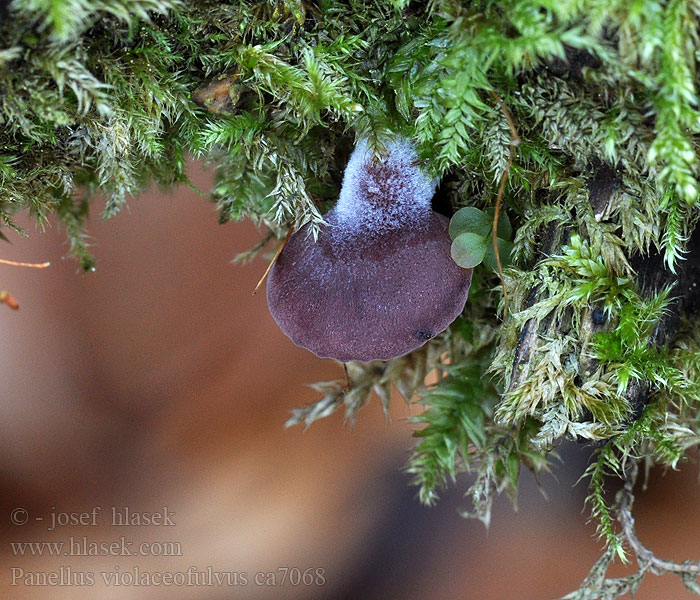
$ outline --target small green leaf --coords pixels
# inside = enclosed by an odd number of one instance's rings
[[[509,219],[506,213],[502,209],[499,213],[499,221],[497,231],[497,237],[506,240],[510,240],[512,233],[512,227]],[[491,231],[492,229],[492,224],[494,213],[495,212],[494,208],[490,208],[486,211],[491,221]]]
[[[511,254],[514,247],[514,244],[506,240],[498,238],[497,240],[501,265],[505,268],[511,264]],[[491,237],[489,237],[487,247],[485,250],[484,263],[486,267],[494,271],[498,271],[498,267]]]
[[[471,232],[466,232],[459,235],[454,239],[451,249],[451,254],[454,261],[460,266],[464,268],[472,268],[481,263],[487,250],[487,246],[488,238]]]
[[[449,226],[449,232],[450,236],[454,241],[460,234],[467,233],[472,233],[484,237],[488,235],[492,228],[492,222],[490,217],[482,211],[474,207],[465,207],[456,212],[451,219]]]

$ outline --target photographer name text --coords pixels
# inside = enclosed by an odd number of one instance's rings
[[[164,506],[160,509],[152,512],[136,511],[127,506],[112,506],[105,510],[100,506],[96,506],[89,510],[82,512],[65,512],[57,511],[56,507],[52,507],[52,511],[48,517],[37,516],[32,518],[36,521],[47,521],[47,531],[53,531],[62,527],[75,527],[80,526],[95,527],[106,522],[113,527],[174,527],[176,524],[174,520],[175,513]],[[25,525],[30,519],[28,511],[22,508],[16,508],[11,512],[10,519],[14,525]]]

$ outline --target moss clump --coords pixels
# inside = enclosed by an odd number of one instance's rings
[[[698,218],[698,7],[689,0],[558,0],[430,1],[238,0],[234,2],[173,0],[14,0],[0,23],[0,224],[7,231],[16,212],[27,208],[41,225],[56,214],[84,268],[92,265],[82,225],[97,196],[104,197],[104,216],[113,215],[150,180],[166,186],[186,182],[185,163],[191,155],[217,164],[217,180],[211,193],[223,220],[251,218],[270,227],[269,239],[283,236],[291,223],[316,227],[338,194],[342,171],[355,139],[365,138],[377,149],[393,134],[412,138],[441,184],[435,202],[447,215],[466,205],[491,209],[510,154],[510,127],[492,92],[508,107],[521,139],[507,181],[502,205],[515,230],[511,267],[504,273],[511,302],[504,322],[497,317],[501,296],[492,270],[477,267],[466,312],[448,331],[414,354],[384,363],[350,365],[351,387],[335,381],[319,387],[326,393],[318,404],[296,411],[290,422],[311,422],[344,404],[351,420],[374,388],[386,408],[392,383],[409,399],[417,390],[427,407],[410,467],[425,502],[434,501],[438,488],[464,471],[478,472],[471,489],[476,514],[486,521],[493,494],[504,489],[515,495],[520,465],[542,470],[552,449],[563,437],[603,444],[590,468],[592,509],[608,546],[620,555],[625,537],[603,495],[604,474],[623,474],[631,459],[675,466],[698,441],[699,334],[692,292],[697,276],[688,244]],[[423,388],[424,373],[437,367],[444,376],[431,390]],[[691,572],[683,577],[689,589],[698,588]],[[664,276],[646,286],[651,271]]]

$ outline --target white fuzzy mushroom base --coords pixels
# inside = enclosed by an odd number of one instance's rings
[[[291,236],[269,275],[267,289],[268,306],[272,315],[284,333],[294,342],[320,356],[343,361],[387,360],[414,350],[445,329],[462,311],[468,295],[472,271],[458,267],[451,258],[447,219],[431,210],[429,205],[436,184],[421,172],[413,148],[405,140],[396,140],[388,145],[388,155],[379,162],[373,160],[364,143],[359,144],[348,163],[338,204],[325,216],[329,226],[322,229],[315,243],[306,226]]]
[[[347,164],[338,202],[334,208],[337,219],[337,227],[351,234],[381,233],[399,227],[404,227],[427,218],[431,212],[431,200],[435,192],[436,181],[425,175],[418,166],[419,158],[410,142],[403,138],[398,138],[386,144],[387,154],[380,162],[376,162],[365,140],[358,143]]]

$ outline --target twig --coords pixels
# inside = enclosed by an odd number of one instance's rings
[[[36,263],[18,262],[0,258],[0,263],[7,265],[21,267],[36,268],[41,269],[46,268],[50,266],[50,262]]]
[[[514,157],[515,149],[521,141],[516,129],[513,118],[505,104],[495,91],[490,90],[490,94],[496,100],[504,114],[508,123],[511,135],[509,147],[509,154],[505,169],[501,177],[499,184],[494,214],[492,234],[494,250],[499,275],[503,289],[504,301],[504,305],[503,318],[505,319],[507,315],[508,299],[505,281],[498,246],[497,232],[500,213],[500,208],[505,186]]]
[[[294,229],[294,223],[292,223],[282,243],[276,252],[272,259],[261,278],[257,284],[252,294],[256,295],[259,289],[265,280],[271,269],[274,264],[278,258],[289,239]]]
[[[562,600],[593,600],[604,597],[612,600],[635,592],[648,572],[658,576],[664,573],[673,573],[681,577],[686,588],[695,593],[700,595],[700,587],[697,582],[700,571],[700,563],[689,560],[679,563],[658,558],[638,538],[635,529],[635,522],[632,512],[634,500],[634,489],[639,469],[637,460],[631,460],[625,470],[625,481],[623,487],[617,493],[615,506],[616,516],[621,526],[620,537],[634,553],[639,567],[636,573],[622,577],[614,578],[605,577],[616,553],[611,545],[594,565],[578,589],[559,599]]]
[[[50,262],[37,263],[21,262],[0,258],[0,264],[19,267],[43,269],[50,266]],[[12,309],[15,310],[19,309],[19,304],[15,298],[7,291],[0,290],[0,304],[5,304]]]
[[[682,563],[661,559],[655,556],[653,552],[642,543],[636,535],[634,518],[632,512],[632,508],[634,500],[633,490],[638,474],[638,466],[637,461],[632,461],[626,472],[625,484],[618,494],[617,518],[622,527],[622,534],[629,547],[634,551],[641,570],[644,571],[648,570],[657,575],[667,572],[697,576],[700,575],[700,562],[686,561]]]
[[[19,303],[11,296],[9,292],[5,291],[0,291],[0,304],[3,303],[8,305],[11,309],[15,310],[19,309]]]

